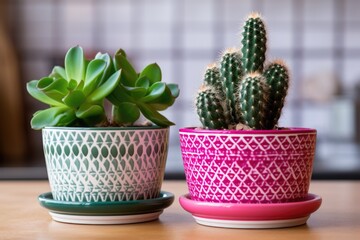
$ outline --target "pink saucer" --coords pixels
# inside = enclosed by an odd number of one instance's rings
[[[208,202],[204,202],[191,200],[189,194],[180,197],[179,200],[181,206],[187,211],[192,214],[195,219],[199,224],[211,226],[233,228],[275,228],[296,226],[305,224],[311,213],[315,212],[320,206],[322,201],[321,197],[314,194],[309,194],[305,200],[297,202],[281,203],[251,204],[216,203]]]

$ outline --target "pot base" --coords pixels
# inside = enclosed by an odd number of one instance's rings
[[[227,220],[215,219],[205,218],[193,216],[197,223],[202,225],[214,227],[231,228],[255,229],[262,229],[279,228],[292,227],[301,225],[305,224],[309,216],[301,218],[290,219],[282,220],[277,220],[255,221],[245,221]]]
[[[163,211],[159,211],[157,212],[142,214],[129,215],[107,216],[93,216],[75,215],[71,215],[52,212],[49,212],[53,219],[58,222],[78,224],[104,225],[107,224],[127,224],[145,222],[152,221],[158,219],[160,215]]]
[[[125,224],[145,222],[149,221],[156,220],[165,208],[169,207],[174,201],[174,194],[162,190],[158,198],[128,201],[110,202],[74,202],[58,201],[53,199],[51,192],[41,194],[38,198],[40,205],[48,210],[53,219],[54,220],[59,222],[81,224]]]
[[[311,213],[315,212],[320,206],[322,201],[321,197],[314,194],[309,194],[305,200],[296,202],[282,203],[250,204],[240,203],[220,203],[196,201],[191,199],[189,194],[180,197],[179,201],[184,210],[185,210],[192,214],[198,224],[209,226],[228,228],[258,228],[262,229],[267,228],[278,228],[291,227],[305,224]]]

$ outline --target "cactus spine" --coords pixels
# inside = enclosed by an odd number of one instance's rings
[[[259,14],[253,12],[248,18],[244,25],[241,51],[232,48],[225,51],[220,61],[219,66],[213,65],[206,70],[204,80],[204,86],[200,90],[196,98],[196,104],[197,112],[204,127],[210,129],[232,129],[237,125],[246,125],[252,129],[272,129],[276,128],[283,107],[289,84],[289,76],[288,71],[285,65],[282,61],[275,61],[269,64],[264,68],[266,49],[266,31],[265,26]]]

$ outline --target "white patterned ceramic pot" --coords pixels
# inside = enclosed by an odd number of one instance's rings
[[[180,142],[185,173],[190,196],[193,200],[211,202],[240,203],[273,203],[297,201],[307,197],[312,173],[316,141],[316,130],[312,129],[295,128],[284,130],[254,130],[250,131],[208,130],[189,128],[184,128],[179,130],[180,136]]]
[[[42,132],[45,157],[48,175],[53,198],[60,201],[100,202],[109,201],[124,201],[155,198],[159,196],[165,169],[168,147],[169,128],[151,127],[116,128],[79,128],[58,127],[54,128],[44,128]]]

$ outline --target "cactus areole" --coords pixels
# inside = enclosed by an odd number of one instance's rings
[[[244,129],[269,130],[278,128],[278,123],[287,93],[289,84],[289,74],[284,62],[280,60],[276,60],[268,63],[265,60],[267,39],[265,25],[259,14],[251,13],[245,23],[242,34],[241,49],[230,48],[225,50],[223,55],[218,63],[209,65],[205,72],[204,82],[196,96],[196,109],[203,127],[207,129]]]

